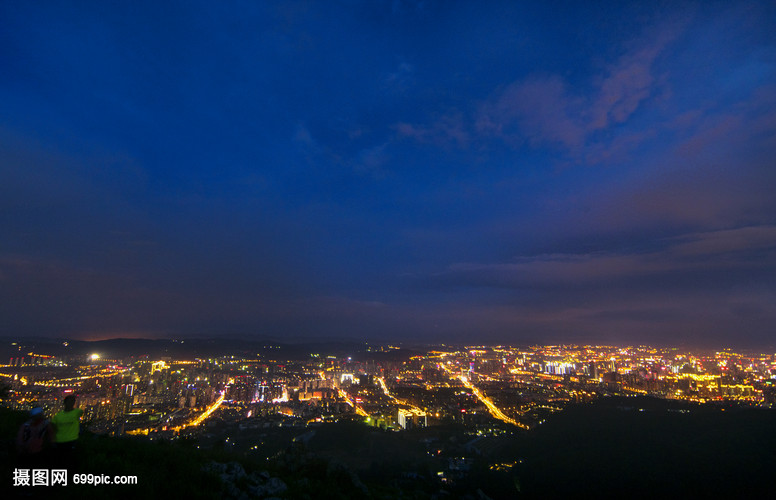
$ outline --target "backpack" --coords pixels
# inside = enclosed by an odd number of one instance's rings
[[[40,428],[34,430],[30,420],[24,423],[21,436],[21,445],[24,450],[29,453],[30,452],[39,451],[42,449],[44,442],[44,438],[47,432],[49,421],[45,420],[39,427]]]

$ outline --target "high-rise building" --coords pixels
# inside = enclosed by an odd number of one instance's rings
[[[428,423],[426,413],[422,411],[413,409],[408,410],[406,409],[398,409],[398,422],[401,428],[405,429],[409,429],[417,427],[427,427]]]

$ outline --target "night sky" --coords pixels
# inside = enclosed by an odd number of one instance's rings
[[[86,338],[212,336],[522,343],[588,342],[761,346],[776,344],[776,5],[772,2],[568,2],[437,2],[1,2],[0,7],[0,335]]]

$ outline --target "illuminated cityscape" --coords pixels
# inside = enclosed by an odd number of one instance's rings
[[[459,497],[484,488],[490,498],[511,498],[525,487],[529,492],[560,494],[583,491],[572,481],[556,482],[555,474],[567,474],[580,466],[575,460],[565,469],[557,463],[556,451],[571,456],[580,445],[593,453],[608,451],[622,458],[630,454],[630,446],[605,444],[627,432],[645,449],[677,446],[672,453],[692,453],[690,462],[714,449],[711,443],[739,442],[737,427],[750,425],[752,437],[767,439],[776,401],[776,354],[728,349],[706,351],[644,346],[564,345],[503,346],[348,343],[282,344],[277,342],[180,340],[135,341],[117,340],[101,342],[8,341],[3,347],[12,354],[0,370],[0,382],[8,388],[2,404],[12,411],[41,406],[47,415],[54,415],[67,395],[76,394],[83,413],[84,432],[119,442],[190,442],[200,451],[269,465],[284,481],[255,478],[254,485],[266,498],[295,482],[302,493],[315,491],[295,470],[314,458],[347,467],[348,473],[366,476],[377,490],[393,484],[389,499],[409,491],[435,491]],[[239,476],[228,476],[230,464],[211,460],[204,470],[219,473],[224,497],[240,499]],[[618,491],[616,477],[626,477],[628,485],[638,484],[640,476],[625,464],[602,483],[590,483],[590,488]],[[728,453],[728,461],[768,468],[768,458],[741,462],[742,456],[757,457],[753,444]],[[687,430],[699,436],[694,446],[683,444]],[[684,479],[686,487],[696,492],[700,479]],[[753,481],[754,491],[767,491],[769,486],[761,481]],[[566,433],[563,442],[552,444],[553,433]],[[721,436],[708,436],[712,429],[729,429]],[[591,431],[593,441],[586,443],[582,437]],[[594,461],[589,472],[602,470]]]
[[[1,346],[10,357],[0,368],[0,385],[5,387],[2,405],[9,411],[24,411],[39,405],[49,417],[58,411],[64,397],[74,393],[83,412],[83,432],[119,443],[189,443],[202,453],[229,453],[233,460],[259,461],[285,479],[256,476],[245,494],[260,491],[259,498],[281,493],[298,479],[300,491],[312,491],[305,478],[293,472],[316,458],[368,477],[376,490],[394,484],[382,499],[409,491],[438,491],[460,496],[485,487],[491,498],[510,498],[524,486],[535,493],[586,491],[569,482],[556,482],[553,475],[570,472],[557,463],[554,452],[573,453],[574,444],[550,445],[553,433],[593,433],[592,452],[629,453],[630,449],[604,444],[627,431],[642,449],[671,447],[691,421],[700,439],[695,446],[680,445],[673,453],[686,453],[700,445],[699,453],[721,437],[731,441],[737,434],[705,438],[710,428],[734,429],[754,419],[753,436],[760,436],[773,417],[776,400],[776,354],[734,349],[703,350],[642,346],[578,345],[487,346],[345,343],[286,344],[254,341],[170,340],[114,340],[95,342],[17,339]],[[238,466],[211,460],[203,465],[205,472],[220,474],[221,496],[240,498]],[[626,465],[595,489],[618,490],[612,478],[623,474],[631,484],[639,484]],[[741,461],[740,452],[753,456],[751,446],[731,454],[729,460]],[[729,415],[724,428],[714,415]],[[685,488],[697,489],[697,479],[687,481]],[[769,488],[755,480],[754,491]],[[659,425],[663,438],[652,436]],[[769,461],[753,458],[765,468]],[[228,476],[235,466],[238,476]],[[127,464],[122,471],[137,469]]]
[[[714,352],[688,352],[674,348],[557,345],[520,348],[505,346],[432,346],[425,353],[394,346],[363,346],[357,357],[316,352],[286,360],[279,345],[250,357],[232,356],[185,359],[169,356],[157,360],[146,356],[113,359],[94,353],[84,356],[58,356],[30,351],[22,342],[14,343],[18,353],[0,368],[0,376],[12,391],[5,405],[21,410],[36,404],[53,413],[64,395],[77,393],[90,430],[113,435],[140,434],[155,437],[202,433],[220,420],[249,425],[289,425],[303,427],[329,421],[356,420],[392,430],[454,422],[466,424],[483,432],[497,428],[533,429],[552,413],[561,411],[569,404],[584,403],[611,396],[642,396],[720,406],[731,404],[770,408],[776,403],[776,355],[722,349]]]

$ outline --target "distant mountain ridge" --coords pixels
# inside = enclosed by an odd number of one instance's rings
[[[377,345],[353,341],[318,341],[295,343],[290,342],[284,343],[266,339],[212,338],[167,339],[118,338],[93,341],[37,338],[23,339],[13,339],[5,337],[0,345],[0,358],[4,363],[11,357],[27,356],[29,352],[57,356],[86,356],[95,353],[104,358],[112,359],[147,356],[152,358],[169,357],[185,359],[227,356],[253,357],[257,355],[268,356],[276,355],[285,359],[309,359],[311,354],[318,354],[322,356],[352,356],[357,360],[362,353],[367,353],[367,347]],[[368,352],[371,359],[390,357],[385,353],[373,352]],[[401,358],[406,358],[409,352],[405,349],[393,353]]]

